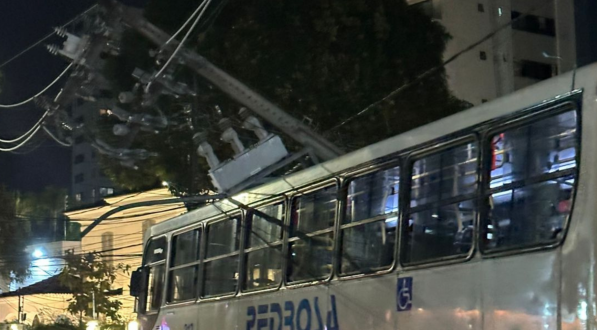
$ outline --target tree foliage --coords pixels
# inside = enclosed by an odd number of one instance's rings
[[[64,257],[66,265],[58,276],[61,283],[69,288],[73,292],[73,296],[68,305],[68,312],[75,316],[82,314],[92,318],[93,301],[95,300],[95,309],[97,314],[105,316],[112,323],[122,323],[121,315],[118,313],[122,305],[120,301],[110,298],[109,293],[114,289],[113,284],[118,274],[128,272],[129,267],[123,264],[111,265],[102,260],[102,256],[97,253],[90,253],[83,255],[76,254],[69,250]]]
[[[17,206],[15,193],[7,190],[5,186],[0,186],[0,240],[3,244],[0,244],[0,262],[2,266],[0,269],[0,276],[6,279],[10,279],[18,281],[24,280],[29,273],[29,267],[31,260],[29,255],[26,251],[29,237],[29,226],[28,222],[17,218]]]
[[[405,0],[323,0],[286,1],[266,0],[231,0],[212,7],[187,45],[194,48],[209,60],[259,92],[299,119],[306,117],[313,122],[313,128],[323,133],[333,142],[349,151],[409,130],[454,113],[464,108],[465,104],[451,95],[446,83],[445,71],[441,70],[389,99],[373,107],[357,119],[335,128],[340,122],[354,115],[430,69],[441,65],[443,52],[449,36],[440,24],[433,21],[416,6],[409,6]],[[147,164],[149,172],[161,177],[169,176],[176,186],[189,188],[190,183],[207,186],[205,166],[194,173],[188,173],[190,158],[195,152],[190,139],[192,132],[177,134],[166,131],[157,139],[140,139],[136,142],[161,155]],[[218,155],[222,158],[224,148],[218,143],[219,133],[215,123],[224,116],[234,117],[240,106],[201,79],[197,89],[198,97],[189,101],[194,104],[197,111],[194,115],[197,130],[206,130],[211,133]],[[144,13],[148,19],[171,33],[177,30],[200,1],[179,1],[151,0]],[[181,67],[177,72],[180,79],[189,83],[188,70]],[[242,138],[251,143],[251,133],[239,129]],[[176,101],[172,100],[167,108],[176,108]]]
[[[16,202],[17,217],[22,221],[26,221],[29,225],[31,239],[44,241],[58,240],[62,240],[65,231],[66,219],[63,214],[65,207],[65,197],[68,195],[66,189],[48,186],[40,192],[17,193]]]

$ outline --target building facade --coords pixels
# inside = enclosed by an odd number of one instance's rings
[[[576,18],[577,10],[573,1],[565,0],[466,0],[459,1],[446,0],[407,0],[413,5],[419,6],[435,20],[443,25],[451,36],[444,54],[445,61],[459,54],[458,58],[447,65],[446,70],[449,87],[456,97],[475,105],[503,96],[556,75],[573,70],[577,62]],[[467,51],[462,51],[482,40],[479,45]]]
[[[99,164],[99,156],[96,150],[92,146],[89,140],[79,131],[73,138],[72,154],[71,191],[72,196],[71,200],[74,205],[89,205],[94,204],[106,197],[119,193],[117,186],[104,174]],[[99,113],[100,107],[108,100],[99,99],[93,102],[75,103],[72,108],[72,116],[75,125],[84,125],[83,133],[99,119]]]

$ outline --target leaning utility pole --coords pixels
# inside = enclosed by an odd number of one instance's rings
[[[307,126],[278,107],[248,87],[201,56],[189,49],[182,48],[178,55],[186,65],[234,99],[245,106],[270,123],[303,145],[312,149],[315,154],[325,160],[333,159],[343,154],[342,150],[312,130]],[[140,11],[123,5],[113,0],[99,0],[100,4],[108,10],[108,17],[120,17],[124,23],[137,31],[158,46],[162,47],[171,36],[146,20]],[[170,44],[175,47],[178,43],[174,41]],[[164,50],[172,53],[172,47]]]

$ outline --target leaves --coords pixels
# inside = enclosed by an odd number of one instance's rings
[[[122,264],[112,266],[101,260],[101,255],[97,253],[89,253],[82,255],[76,254],[71,251],[67,251],[65,258],[66,265],[59,275],[59,279],[61,283],[69,288],[73,292],[73,296],[68,305],[68,311],[73,315],[78,315],[81,313],[92,318],[93,302],[95,299],[95,307],[96,313],[106,316],[111,322],[118,323],[122,322],[122,318],[118,313],[122,305],[120,301],[112,299],[108,295],[118,274],[123,274],[129,270],[129,266]]]
[[[16,194],[9,191],[4,186],[0,186],[0,240],[2,243],[0,246],[0,275],[5,278],[10,278],[17,281],[24,280],[29,273],[30,256],[25,250],[29,240],[28,222],[17,217],[17,203]]]

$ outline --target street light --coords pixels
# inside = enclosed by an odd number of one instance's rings
[[[38,248],[34,250],[32,254],[33,257],[38,259],[43,257],[44,255],[43,251],[40,249]]]
[[[139,328],[139,323],[136,321],[132,321],[128,323],[127,330],[138,330]]]

